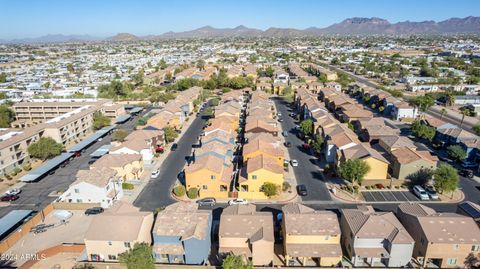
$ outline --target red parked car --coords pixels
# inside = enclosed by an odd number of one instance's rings
[[[310,144],[306,143],[305,143],[302,145],[304,149],[308,149],[312,146]]]
[[[18,195],[6,195],[1,197],[1,201],[14,201],[20,198],[19,197]]]

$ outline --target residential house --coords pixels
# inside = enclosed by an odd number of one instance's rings
[[[340,150],[341,154],[339,158],[339,162],[342,163],[348,160],[363,160],[370,168],[367,174],[363,177],[364,183],[362,184],[368,185],[368,180],[383,180],[387,179],[388,175],[388,169],[389,161],[367,143],[361,143],[354,146],[344,149]]]
[[[273,217],[271,212],[256,212],[256,206],[252,204],[247,205],[233,205],[224,209],[220,218],[219,235],[219,249],[218,251],[221,256],[231,255],[230,254],[243,256],[251,260],[254,266],[271,266],[273,261],[274,253],[274,240]]]
[[[282,230],[285,260],[285,266],[295,266],[293,265],[331,267],[339,265],[343,255],[340,243],[341,233],[339,222],[336,214],[331,211],[317,211],[298,203],[291,203],[282,207],[283,216],[282,217]]]
[[[254,157],[260,155],[264,155],[272,159],[276,160],[278,165],[282,166],[284,162],[284,151],[281,149],[279,144],[273,143],[271,141],[265,140],[261,138],[256,138],[258,139],[253,139],[248,141],[248,143],[243,146],[243,159],[245,162]]]
[[[187,190],[191,188],[197,188],[199,191],[199,196],[203,198],[206,197],[227,198],[229,193],[233,172],[233,164],[227,159],[211,154],[201,158],[195,159],[193,163],[185,167],[185,183]]]
[[[375,212],[373,207],[362,205],[355,209],[345,209],[341,210],[341,218],[340,223],[342,234],[342,244],[346,251],[345,255],[349,258],[353,266],[364,267],[385,267],[389,268],[396,267],[406,267],[410,262],[415,241],[414,240],[392,212]]]
[[[435,170],[437,166],[438,161],[438,157],[431,155],[429,151],[417,150],[406,147],[405,147],[394,150],[392,153],[392,177],[399,179],[404,179],[408,178],[413,175],[420,170],[425,169]]]
[[[142,155],[138,154],[106,154],[101,157],[92,164],[90,165],[90,169],[98,169],[103,167],[107,167],[112,169],[117,172],[117,177],[124,181],[135,180],[139,180],[141,175],[144,171],[144,164],[142,160]]]
[[[407,148],[412,150],[416,150],[417,147],[414,144],[412,140],[411,140],[407,137],[399,135],[394,135],[388,136],[380,136],[378,145],[383,149],[390,154],[394,152],[395,150],[400,149]]]
[[[153,212],[142,212],[137,208],[126,202],[118,201],[113,206],[102,213],[91,217],[92,220],[84,238],[85,246],[85,251],[88,261],[97,262],[118,262],[119,255],[133,248],[136,243],[140,243],[151,244],[151,230],[153,222]]]
[[[105,167],[88,170],[79,170],[76,175],[76,179],[63,194],[61,194],[57,201],[69,203],[86,203],[97,204],[104,208],[108,208],[113,204],[115,200],[120,200],[123,196],[122,181],[114,169]]]
[[[198,265],[207,264],[211,246],[212,212],[205,210],[199,210],[197,204],[191,203],[178,202],[168,206],[157,215],[153,229],[153,255],[157,263],[165,263],[196,264]]]
[[[477,256],[480,251],[480,229],[472,218],[454,213],[439,213],[429,207],[416,203],[404,203],[399,205],[397,215],[399,219],[411,235],[415,241],[415,248],[413,252],[413,256],[420,264],[424,268],[463,268],[467,259],[470,255]]]
[[[141,154],[144,164],[149,164],[153,163],[154,156],[157,150],[158,149],[164,146],[165,139],[164,132],[160,130],[144,130],[136,130],[130,133],[121,144],[115,146],[110,150],[110,154]]]
[[[279,164],[277,159],[273,159],[265,155],[261,154],[254,157],[249,158],[244,167],[240,170],[240,174],[238,180],[239,188],[238,195],[240,198],[255,199],[266,199],[267,197],[263,191],[263,185],[266,183],[271,183],[276,184],[280,189],[284,181],[283,166]]]

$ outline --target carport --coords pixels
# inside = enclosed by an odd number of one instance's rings
[[[34,169],[27,174],[20,178],[21,181],[26,182],[31,182],[35,181],[39,179],[52,170],[58,167],[59,166],[74,155],[74,153],[70,152],[66,152],[68,153],[63,153],[60,155],[46,162],[39,167],[35,169]]]
[[[25,219],[30,216],[33,211],[31,210],[13,210],[0,219],[0,239],[4,238],[8,235],[15,229],[22,224]]]
[[[133,117],[130,115],[121,115],[117,117],[115,121],[116,124],[119,124],[124,123]]]
[[[97,141],[98,139],[103,137],[109,132],[115,129],[117,125],[113,125],[111,126],[102,128],[82,141],[71,148],[68,151],[72,153],[79,152],[86,148]]]

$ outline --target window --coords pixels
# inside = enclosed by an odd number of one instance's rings
[[[421,244],[424,245],[425,245],[425,239],[422,237],[420,241]]]
[[[115,255],[113,255],[109,254],[108,257],[109,260],[116,260],[117,259]]]
[[[455,265],[457,260],[455,259],[457,258],[449,258],[448,260],[448,264],[451,265]]]
[[[84,201],[81,199],[77,199],[76,202],[78,203],[82,203]]]
[[[108,241],[108,245],[111,246],[112,244],[112,242],[110,241]]]
[[[208,188],[208,185],[202,185],[202,189],[205,190],[209,189]]]
[[[459,245],[457,244],[456,244],[453,246],[454,250],[458,250],[459,249]]]
[[[215,180],[216,178],[216,176],[214,175],[212,175],[210,176],[211,180]]]
[[[75,193],[79,193],[80,192],[78,188],[75,188],[74,191]]]
[[[131,246],[130,242],[124,242],[124,246],[127,248],[130,248]]]
[[[252,179],[255,180],[257,179],[257,175],[252,175]]]
[[[223,192],[227,191],[227,186],[225,185],[220,185],[220,191]]]
[[[477,252],[475,251],[480,251],[480,245],[472,245],[471,251]]]

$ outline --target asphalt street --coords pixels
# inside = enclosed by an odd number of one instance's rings
[[[301,198],[304,201],[317,201],[319,202],[332,201],[329,191],[325,183],[325,179],[319,168],[317,158],[304,150],[302,147],[303,141],[296,136],[295,123],[293,118],[289,116],[290,112],[284,101],[278,97],[274,99],[278,112],[282,113],[283,122],[281,122],[282,129],[289,132],[286,141],[292,142],[292,147],[288,148],[289,154],[291,159],[295,159],[299,162],[298,167],[294,167],[290,166],[289,169],[293,169],[298,184],[304,184],[307,189],[308,195]]]
[[[138,207],[143,211],[153,211],[159,207],[168,205],[173,203],[176,201],[170,195],[172,187],[176,182],[177,178],[184,168],[186,161],[186,157],[190,156],[192,151],[192,145],[196,144],[200,135],[207,120],[205,117],[200,116],[195,118],[190,126],[177,143],[178,147],[175,151],[171,151],[160,167],[160,174],[158,178],[150,180],[134,202],[134,205]]]
[[[53,175],[48,175],[36,182],[28,183],[21,188],[20,198],[17,200],[10,203],[10,205],[4,207],[0,207],[0,217],[3,217],[11,211],[17,209],[27,209],[37,211],[39,211],[44,208],[59,196],[50,196],[51,193],[68,189],[71,183],[75,181],[75,175],[79,169],[88,169],[89,166],[90,154],[103,145],[110,144],[111,138],[109,134],[100,141],[96,142],[85,150],[85,152],[80,156],[73,159],[69,164],[62,168],[58,168]],[[117,129],[124,129],[131,133],[134,128],[138,118],[148,112],[146,111],[132,118],[132,120],[117,125]]]

